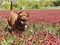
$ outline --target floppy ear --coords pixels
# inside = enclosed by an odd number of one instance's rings
[[[19,15],[19,14],[23,12],[18,12],[17,14]]]
[[[27,17],[29,17],[29,14],[27,12]]]

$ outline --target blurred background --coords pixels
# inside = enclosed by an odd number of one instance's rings
[[[17,0],[19,1],[15,0],[11,0],[13,1],[13,9],[16,10],[23,10],[26,9],[24,10],[29,9],[60,9],[60,0]],[[9,10],[10,8],[10,0],[0,0],[0,10],[6,10],[4,9]]]

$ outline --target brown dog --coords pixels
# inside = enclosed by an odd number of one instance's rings
[[[18,12],[17,14],[12,11],[11,12],[11,13],[8,18],[8,23],[11,28],[11,30],[20,30],[21,31],[25,29],[26,22],[28,19],[29,15],[27,13],[23,12]]]

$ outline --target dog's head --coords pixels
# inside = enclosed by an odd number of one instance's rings
[[[29,17],[28,13],[24,12],[18,12],[17,15],[18,13],[18,19],[22,22],[20,23],[25,24]]]

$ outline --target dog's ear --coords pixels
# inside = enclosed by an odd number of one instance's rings
[[[27,17],[29,17],[29,14],[27,12]]]
[[[19,14],[23,12],[18,12],[17,14],[19,15]]]

